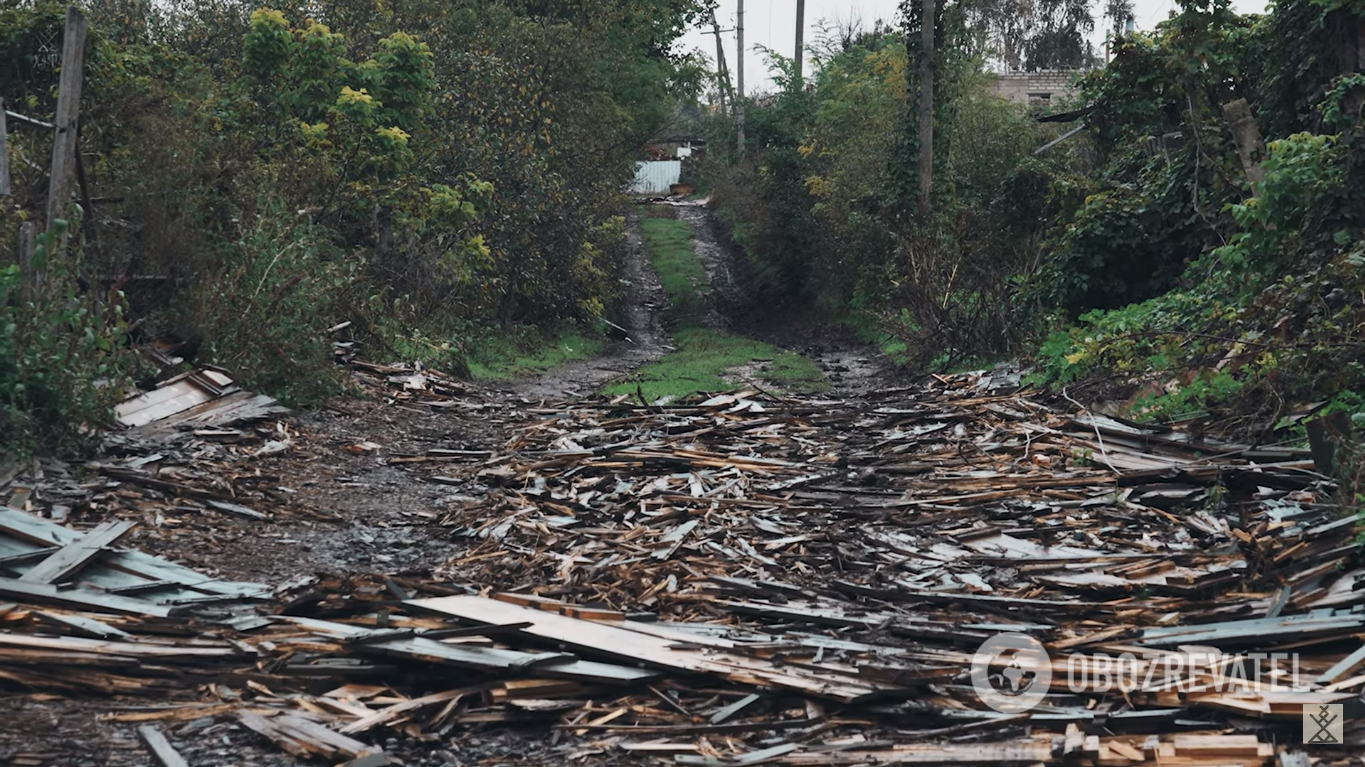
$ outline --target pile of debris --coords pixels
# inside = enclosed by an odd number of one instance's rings
[[[418,477],[457,489],[462,499],[443,518],[459,552],[437,573],[301,579],[277,588],[217,581],[165,560],[115,548],[128,523],[112,519],[83,534],[12,508],[0,517],[0,598],[16,604],[0,608],[0,678],[36,691],[153,695],[161,702],[108,716],[144,727],[143,742],[166,764],[177,748],[157,726],[213,718],[236,722],[297,756],[368,765],[391,764],[395,735],[419,744],[457,743],[465,727],[542,726],[563,761],[619,752],[686,765],[1020,764],[1165,765],[1357,764],[1365,738],[1360,697],[1365,685],[1365,599],[1353,518],[1330,504],[1333,488],[1304,451],[1208,443],[1186,433],[1060,409],[1016,391],[1010,381],[959,375],[853,402],[779,399],[750,390],[687,405],[639,408],[619,399],[540,408],[499,451],[441,450],[389,459]],[[371,369],[387,387],[420,399],[457,400],[438,378],[411,390],[396,379],[422,371]],[[1304,730],[1306,711],[1318,716],[1337,746]],[[997,654],[978,650],[1003,636],[1013,643]]]

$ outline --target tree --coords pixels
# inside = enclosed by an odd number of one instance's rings
[[[1105,6],[1103,16],[1109,22],[1111,35],[1114,39],[1122,36],[1125,32],[1128,21],[1132,19],[1135,7],[1133,0],[1105,0]]]
[[[1025,64],[1027,69],[1034,71],[1052,69],[1071,69],[1084,67],[1094,63],[1096,57],[1086,37],[1094,28],[1094,21],[1089,8],[1089,0],[1038,0],[1035,10],[1034,28],[1027,42]]]

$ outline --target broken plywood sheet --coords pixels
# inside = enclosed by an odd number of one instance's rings
[[[181,423],[191,423],[200,427],[217,427],[240,421],[257,419],[285,411],[273,398],[240,390],[232,376],[222,369],[206,367],[167,380],[152,390],[124,400],[115,407],[116,420],[124,427],[139,428],[148,433],[172,428]]]

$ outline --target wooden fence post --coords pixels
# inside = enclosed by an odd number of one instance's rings
[[[56,113],[51,174],[45,224],[50,229],[56,219],[65,218],[74,186],[76,155],[78,148],[78,122],[82,85],[83,55],[88,28],[83,14],[74,6],[69,6],[67,12],[61,63],[60,80]]]

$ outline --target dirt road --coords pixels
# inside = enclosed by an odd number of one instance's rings
[[[436,521],[450,509],[475,507],[494,490],[475,477],[449,483],[389,462],[396,455],[419,455],[434,448],[499,454],[516,427],[533,417],[527,410],[545,403],[592,395],[605,383],[665,354],[670,348],[662,311],[666,302],[637,238],[634,234],[625,276],[626,300],[621,316],[627,338],[614,341],[602,355],[529,379],[488,387],[472,387],[468,405],[456,411],[418,407],[382,398],[336,400],[324,409],[283,418],[275,428],[289,449],[251,462],[245,469],[268,476],[275,497],[303,513],[282,512],[268,525],[228,515],[165,526],[158,515],[123,542],[228,579],[280,584],[315,575],[428,573],[456,557],[470,544]],[[863,392],[887,379],[888,372],[846,334],[797,319],[795,312],[748,293],[753,287],[740,258],[704,208],[681,208],[678,213],[694,227],[697,249],[713,282],[713,327],[746,334],[805,353],[820,364],[837,394]],[[14,694],[0,698],[0,764],[141,765],[149,761],[130,724],[100,720],[107,712],[170,701],[108,701]],[[543,736],[496,730],[463,736],[456,745],[387,742],[388,751],[407,754],[410,764],[558,764]],[[236,723],[199,719],[167,729],[191,765],[282,765],[296,762]],[[180,701],[199,700],[199,692],[185,689]]]

